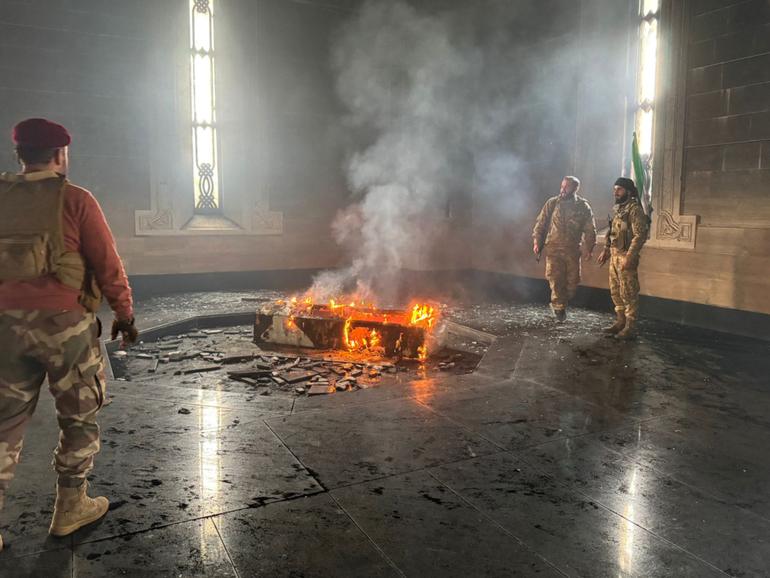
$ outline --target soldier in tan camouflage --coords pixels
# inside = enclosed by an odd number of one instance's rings
[[[639,307],[639,290],[638,269],[641,250],[647,238],[648,228],[648,220],[639,200],[636,186],[631,179],[621,177],[616,180],[614,187],[615,207],[610,229],[608,232],[604,251],[599,256],[598,261],[601,266],[609,260],[610,264],[609,275],[609,286],[616,313],[616,322],[603,330],[621,340],[627,340],[635,338]]]
[[[551,288],[551,307],[557,322],[563,322],[566,318],[566,307],[575,294],[581,278],[581,245],[584,260],[590,259],[596,242],[596,229],[592,210],[587,200],[577,195],[580,185],[580,180],[573,176],[565,176],[562,182],[559,195],[548,199],[538,215],[533,231],[533,252],[539,257],[544,250],[546,257],[546,265],[545,274]]]
[[[0,386],[0,511],[20,458],[25,431],[36,407],[45,378],[55,401],[60,433],[53,464],[58,475],[53,518],[48,532],[61,537],[103,517],[110,505],[106,497],[89,498],[86,479],[100,446],[100,431],[95,418],[105,399],[105,381],[99,340],[100,328],[96,315],[103,293],[116,315],[111,336],[121,333],[125,342],[133,342],[138,338],[133,319],[131,291],[111,233],[99,206],[91,193],[66,181],[70,135],[63,126],[43,119],[27,119],[14,127],[13,138],[22,168],[21,174],[0,173]]]

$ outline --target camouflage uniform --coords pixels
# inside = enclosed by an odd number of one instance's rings
[[[0,348],[3,353],[0,359],[0,473],[0,500],[4,496],[18,464],[25,430],[36,408],[42,383],[48,377],[49,389],[54,397],[60,430],[60,439],[54,454],[54,466],[61,481],[84,479],[92,468],[94,455],[100,450],[100,430],[94,418],[104,402],[105,386],[102,356],[99,341],[99,326],[95,314],[81,311],[39,311],[5,310],[0,313]]]
[[[577,195],[573,195],[563,199],[558,196],[550,198],[544,205],[537,218],[533,231],[533,238],[544,249],[546,257],[546,267],[545,274],[551,288],[551,304],[554,310],[564,310],[569,302],[574,296],[581,277],[581,266],[580,259],[581,239],[587,249],[593,250],[596,240],[596,229],[592,210],[587,200]]]
[[[100,450],[100,433],[95,418],[105,398],[105,383],[99,339],[100,326],[95,314],[104,294],[116,316],[112,328],[113,340],[120,332],[127,343],[136,342],[131,291],[113,236],[98,202],[91,193],[67,181],[67,148],[72,140],[65,127],[39,117],[21,121],[13,128],[13,140],[23,170],[20,174],[0,173],[0,373],[0,509],[20,458],[25,431],[36,407],[45,378],[54,397],[60,431],[59,442],[54,454],[54,466],[58,474],[55,503],[49,534],[64,537],[101,518],[108,511],[109,501],[104,496],[88,497],[86,477],[93,467],[94,455]]]
[[[643,209],[635,196],[631,196],[626,202],[615,206],[615,210],[607,240],[610,258],[609,277],[609,284],[611,296],[617,313],[625,315],[626,320],[633,324],[638,317],[639,303],[639,292],[638,267],[640,256],[640,252],[647,238],[648,221]],[[625,271],[622,267],[625,261],[629,265]]]

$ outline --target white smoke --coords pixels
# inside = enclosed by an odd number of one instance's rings
[[[322,273],[316,280],[312,292],[322,299],[352,291],[387,301],[393,297],[401,271],[415,262],[414,256],[428,250],[436,240],[433,222],[443,216],[449,197],[457,194],[473,196],[475,202],[490,204],[501,215],[515,216],[529,181],[527,170],[512,146],[511,132],[520,115],[520,101],[527,96],[523,80],[537,74],[537,67],[527,71],[513,63],[525,61],[516,40],[516,21],[519,11],[531,8],[530,3],[489,0],[457,3],[455,7],[428,14],[401,0],[368,0],[342,30],[331,52],[339,96],[349,112],[348,128],[365,142],[349,158],[347,165],[348,182],[356,198],[353,205],[339,214],[334,224],[335,239],[350,252],[351,264],[346,270]]]

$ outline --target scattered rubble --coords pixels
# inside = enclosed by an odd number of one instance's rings
[[[168,380],[175,376],[186,376],[179,384],[209,384],[217,389],[228,390],[228,384],[242,383],[254,389],[255,394],[268,395],[276,391],[293,396],[314,396],[365,389],[389,381],[400,381],[402,371],[406,377],[419,368],[466,373],[474,369],[482,356],[466,352],[460,353],[450,350],[439,352],[423,363],[410,359],[394,360],[371,355],[332,351],[283,348],[279,351],[266,351],[253,343],[251,327],[195,330],[185,334],[167,336],[152,342],[141,342],[130,349],[112,352],[111,359],[116,378],[138,381],[163,379]],[[212,376],[204,379],[204,374]]]

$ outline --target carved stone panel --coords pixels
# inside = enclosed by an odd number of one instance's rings
[[[655,161],[652,183],[652,202],[654,209],[649,246],[672,249],[695,250],[698,219],[697,215],[683,215],[681,210],[682,204],[682,182],[684,155],[686,108],[687,39],[689,0],[662,0],[661,7],[656,101],[654,157]]]

